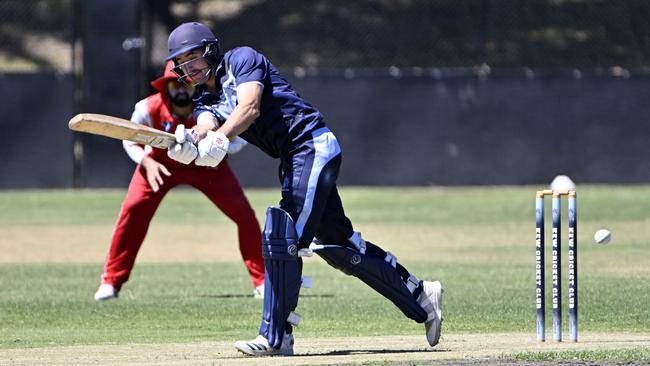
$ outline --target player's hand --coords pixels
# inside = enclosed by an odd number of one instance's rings
[[[149,185],[154,192],[158,192],[159,188],[163,185],[163,176],[171,176],[171,174],[166,167],[149,156],[145,156],[141,163],[142,167],[145,169],[145,173],[147,181]]]
[[[184,164],[190,164],[198,155],[197,143],[199,138],[197,134],[191,129],[186,130],[183,125],[178,125],[175,132],[175,136],[177,143],[168,148],[168,156],[172,159],[180,162]]]
[[[198,157],[195,161],[196,165],[213,167],[219,164],[228,152],[229,140],[225,134],[217,131],[209,131],[204,139],[201,140],[198,144]]]

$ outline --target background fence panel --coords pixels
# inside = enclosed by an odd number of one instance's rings
[[[105,113],[128,119],[135,103],[152,91],[147,82],[161,74],[168,32],[182,22],[198,20],[211,26],[226,48],[250,44],[267,55],[305,97],[322,110],[345,148],[341,184],[402,185],[455,184],[530,184],[549,181],[555,174],[569,174],[578,182],[608,183],[649,182],[650,176],[645,161],[649,151],[646,146],[650,65],[650,2],[643,0],[402,0],[353,1],[337,0],[118,0],[2,0],[0,8],[0,128],[16,136],[4,142],[9,158],[0,169],[0,188],[43,187],[125,187],[134,167],[117,141],[67,131],[67,120],[77,112]],[[245,186],[277,186],[277,165],[251,146],[230,160]],[[25,133],[26,123],[36,132]]]

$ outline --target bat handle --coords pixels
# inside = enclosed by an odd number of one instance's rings
[[[177,143],[181,144],[185,142],[185,126],[181,124],[178,124],[174,134],[176,139]]]

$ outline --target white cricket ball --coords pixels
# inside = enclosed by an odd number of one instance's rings
[[[595,242],[599,244],[607,244],[611,239],[611,233],[609,230],[605,229],[600,229],[595,232],[594,237]]]

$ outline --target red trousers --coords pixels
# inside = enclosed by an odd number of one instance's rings
[[[163,176],[163,184],[157,192],[153,192],[146,179],[144,167],[138,166],[133,175],[114,230],[102,277],[102,283],[110,284],[119,290],[128,279],[140,247],[144,240],[152,218],[162,200],[169,190],[180,184],[191,185],[203,193],[226,215],[236,223],[238,230],[239,248],[253,284],[256,287],[264,283],[264,264],[261,252],[261,230],[253,210],[227,161],[223,161],[214,169],[191,167],[177,169],[168,166],[171,176]]]

